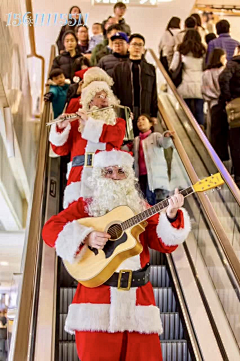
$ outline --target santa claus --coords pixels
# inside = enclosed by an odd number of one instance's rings
[[[71,167],[68,176],[67,186],[64,193],[64,198],[63,207],[67,208],[72,202],[77,200],[81,197],[87,197],[92,195],[91,190],[87,180],[91,174],[94,154],[103,150],[119,149],[122,145],[125,133],[125,122],[122,118],[117,118],[114,109],[110,107],[120,103],[117,99],[110,88],[113,83],[112,79],[101,69],[96,67],[87,70],[84,75],[81,98],[82,108],[78,112],[80,118],[70,123],[68,119],[60,123],[52,125],[49,138],[53,151],[57,154],[61,156],[71,153]],[[93,110],[91,114],[86,113]],[[105,110],[100,110],[104,108],[109,108]]]
[[[144,232],[139,236],[143,249],[140,254],[129,258],[122,263],[108,281],[96,288],[87,288],[79,283],[66,320],[65,330],[71,334],[75,333],[78,355],[81,361],[116,361],[120,360],[131,361],[151,361],[162,360],[159,336],[163,331],[158,307],[155,303],[152,286],[149,280],[149,247],[164,253],[171,253],[186,239],[190,230],[190,219],[183,207],[183,196],[176,190],[174,195],[169,200],[169,204],[165,213],[155,215],[147,220],[148,224]],[[136,181],[132,167],[133,159],[129,153],[113,150],[109,152],[104,151],[97,154],[94,159],[94,168],[89,180],[94,191],[90,199],[82,198],[57,215],[52,217],[45,225],[43,229],[43,239],[50,246],[56,248],[56,252],[62,259],[72,263],[78,262],[84,253],[85,245],[101,250],[109,240],[110,235],[79,224],[77,220],[84,217],[94,217],[103,215],[120,205],[128,205],[136,214],[149,207],[139,194],[135,186]],[[132,275],[130,289],[127,288],[130,272]],[[125,273],[118,271],[129,270]]]

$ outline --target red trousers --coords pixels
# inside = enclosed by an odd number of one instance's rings
[[[156,334],[142,334],[135,332],[113,333],[99,332],[80,332],[76,331],[75,333],[78,356],[81,361],[154,361],[162,361],[162,356],[159,336]]]

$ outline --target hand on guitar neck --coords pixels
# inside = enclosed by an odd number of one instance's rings
[[[175,189],[175,192],[173,196],[168,199],[168,202],[169,204],[166,211],[168,218],[172,219],[176,217],[178,209],[182,207],[184,203],[184,196],[181,194],[180,193],[178,189]]]

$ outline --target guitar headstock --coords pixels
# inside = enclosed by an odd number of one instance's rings
[[[196,192],[203,192],[220,186],[224,184],[224,180],[222,178],[220,173],[215,173],[217,174],[212,175],[201,180],[192,186],[192,187],[195,191]]]

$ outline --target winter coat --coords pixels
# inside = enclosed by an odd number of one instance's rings
[[[68,89],[70,85],[71,84],[65,84],[64,86],[50,85],[50,89],[48,90],[52,93],[53,93],[52,103],[54,115],[54,119],[55,119],[60,115],[62,114],[66,101]]]
[[[129,55],[127,52],[127,54],[123,56],[117,53],[112,53],[101,58],[97,65],[99,67],[106,71],[108,75],[112,77],[113,72],[116,65],[121,62],[126,62],[124,61],[128,60]]]
[[[174,36],[176,36],[180,31],[180,29],[177,29],[173,28],[175,29],[165,30],[159,44],[159,53],[163,56],[161,57],[166,57],[168,62],[168,65],[170,65],[173,57],[174,52],[175,40]],[[162,51],[162,55],[161,53]]]
[[[131,30],[129,25],[127,24],[126,23],[124,18],[120,20],[119,20],[118,24],[121,25],[122,29],[123,33],[124,31],[129,37],[131,34]]]
[[[108,43],[108,39],[104,39],[103,42],[97,45],[96,46],[93,50],[91,55],[91,59],[90,60],[91,66],[96,66],[99,61],[101,58],[102,57],[111,53],[106,51],[107,48],[110,52],[110,48],[107,47]],[[105,49],[105,53],[102,53],[105,55],[101,56],[99,55],[103,49]]]
[[[240,98],[240,55],[233,57],[232,60],[228,61],[228,62],[225,68],[219,77],[219,83],[221,91],[221,97],[225,102],[227,101],[228,102],[236,98]]]
[[[75,32],[75,29],[78,25],[78,21],[74,26],[68,25],[68,24],[61,27],[59,35],[56,41],[57,47],[58,47],[59,55],[61,50],[65,50],[62,40],[63,34],[64,36],[65,31],[71,30],[71,31]],[[74,23],[74,21],[70,19],[69,22],[69,24]],[[83,20],[82,18],[82,22],[83,24]]]
[[[55,69],[56,68],[61,68],[66,78],[70,79],[72,81],[73,78],[76,71],[81,70],[81,61],[82,54],[76,48],[76,55],[73,57],[70,56],[70,53],[65,51],[60,55],[54,58],[53,63],[51,70]]]
[[[71,152],[71,162],[75,156],[83,155],[87,152],[92,153],[98,152],[100,150],[105,150],[120,149],[125,135],[125,121],[118,117],[115,125],[107,125],[102,121],[93,119],[89,117],[81,134],[78,130],[79,124],[78,120],[73,121],[65,128],[63,130],[58,128],[56,124],[52,124],[49,137],[53,152],[61,156],[67,155]],[[88,182],[87,180],[92,169],[91,167],[75,166],[70,169],[67,185],[64,192],[64,200],[63,204],[64,208],[67,208],[69,204],[83,196],[89,195]]]
[[[146,113],[153,117],[157,117],[158,108],[157,93],[156,80],[156,76],[155,67],[151,64],[150,64],[143,58],[139,66],[139,74],[140,78],[139,82],[140,86],[140,113]],[[132,62],[129,60],[119,64],[115,66],[112,76],[114,81],[113,90],[115,94],[120,100],[122,105],[127,106],[133,111],[134,101],[133,75],[132,70]]]
[[[142,140],[142,144],[144,156],[147,172],[148,183],[150,191],[154,191],[156,189],[161,189],[170,190],[169,185],[168,172],[166,160],[164,154],[164,149],[168,148],[173,145],[171,138],[167,137],[157,132],[154,132]],[[139,178],[139,151],[140,139],[138,135],[134,140],[133,144],[134,162],[134,166],[136,177]]]
[[[177,89],[180,95],[185,99],[190,99],[195,98],[202,99],[202,94],[201,90],[202,82],[202,78],[204,59],[203,57],[199,58],[194,58],[190,52],[186,55],[181,55],[181,57],[183,64],[182,77],[182,81],[180,85],[179,85]],[[175,52],[170,68],[173,72],[177,67],[179,63],[180,52]]]
[[[118,290],[118,287],[111,287],[104,284],[94,288],[88,288],[79,283],[71,305],[69,306],[67,318],[65,324],[65,329],[68,333],[73,334],[77,331],[108,332],[112,333],[128,331],[149,334],[161,334],[163,331],[159,310],[156,306],[152,285],[149,282],[140,287],[132,287],[127,291]],[[181,208],[178,212],[176,220],[171,224],[167,218],[166,213],[157,214],[148,219],[146,228],[144,232],[140,234],[139,241],[143,247],[142,252],[138,255],[129,258],[122,262],[116,271],[118,272],[125,269],[134,271],[144,268],[150,260],[149,251],[149,247],[163,253],[172,253],[187,237],[191,228],[189,217],[185,209]],[[58,214],[50,218],[43,228],[42,235],[43,239],[50,247],[54,247],[57,253],[62,259],[72,263],[77,263],[81,258],[87,246],[83,244],[84,239],[94,229],[79,224],[76,220],[89,216],[86,212],[86,203],[81,198],[65,210]]]
[[[218,78],[222,71],[223,71],[224,67],[222,66],[223,67],[209,69],[205,70],[202,76],[202,91],[203,99],[207,102],[209,103],[210,108],[211,108],[218,103],[218,101],[220,94],[220,90]]]

